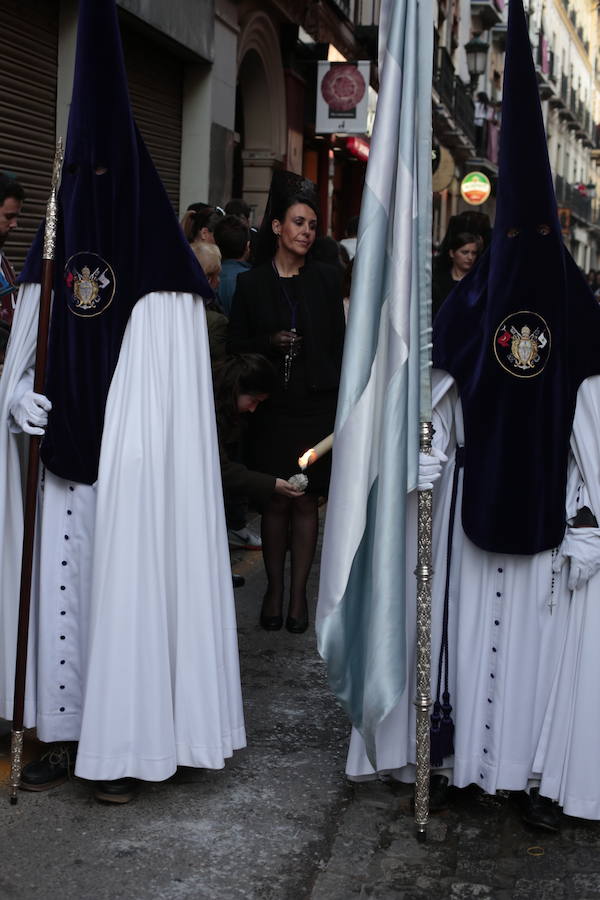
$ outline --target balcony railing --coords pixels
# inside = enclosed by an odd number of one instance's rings
[[[378,28],[380,16],[380,12],[381,0],[354,0],[354,23],[355,35],[370,58],[376,62],[378,53]]]
[[[537,45],[535,55],[536,67],[536,71],[541,100],[557,100],[555,87],[556,81],[554,73],[554,53],[550,50],[548,41],[542,29],[540,29],[537,36]]]
[[[579,219],[589,223],[591,220],[592,203],[591,198],[584,195],[573,185],[568,183],[564,177],[557,175],[555,181],[555,186],[557,206],[567,208]]]
[[[351,9],[351,4],[350,0],[329,0],[330,3],[340,11],[348,18],[350,17]]]
[[[569,108],[572,114],[576,117],[577,113],[577,105],[576,92],[574,88],[571,88],[569,92]]]
[[[550,53],[547,40],[542,29],[538,33],[538,40],[536,52],[536,64],[544,75],[549,75],[550,65]]]
[[[444,47],[438,47],[437,65],[434,80],[434,85],[442,101],[450,111],[454,108],[455,71],[450,56]]]
[[[471,12],[478,15],[484,28],[487,29],[491,28],[502,20],[502,13],[504,6],[504,0],[471,0]]]
[[[359,28],[373,28],[378,26],[380,18],[380,14],[381,0],[355,0],[354,9],[354,24]]]
[[[455,82],[454,107],[454,115],[457,123],[472,142],[475,143],[474,103],[471,97],[461,80],[457,78]]]

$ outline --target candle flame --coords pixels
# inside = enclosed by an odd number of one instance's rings
[[[301,470],[304,471],[307,467],[309,465],[315,461],[316,455],[314,449],[310,448],[298,459],[298,463]]]

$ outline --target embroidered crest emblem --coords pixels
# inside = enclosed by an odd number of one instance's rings
[[[81,317],[97,316],[105,311],[111,303],[114,296],[116,284],[114,273],[110,265],[99,255],[89,252],[80,252],[72,256],[67,262],[64,272],[64,279],[67,289],[67,305],[74,314]]]
[[[505,318],[497,329],[494,338],[494,354],[504,370],[517,377],[528,378],[541,374],[546,364],[550,353],[551,337],[548,325],[539,314],[529,311],[520,311]]]

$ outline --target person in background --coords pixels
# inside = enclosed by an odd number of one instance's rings
[[[254,413],[258,406],[267,399],[276,386],[277,378],[273,366],[265,357],[258,354],[241,354],[232,356],[216,365],[213,370],[213,379],[217,428],[223,489],[225,497],[247,496],[260,507],[268,503],[274,493],[294,500],[302,495],[301,491],[285,480],[269,474],[249,470],[245,465],[231,458],[229,451],[239,445],[243,414]]]
[[[486,93],[482,91],[476,95],[476,99],[474,105],[474,119],[476,138],[476,151],[478,156],[487,156],[487,125],[490,118],[493,117],[493,108]]]
[[[10,329],[4,323],[0,322],[0,375],[2,374],[7,346],[10,333]]]
[[[0,324],[9,330],[11,326],[16,298],[16,279],[14,271],[3,251],[4,244],[13,230],[18,227],[18,221],[25,195],[22,187],[14,178],[5,173],[0,173]],[[3,341],[1,352],[2,362],[4,357],[5,342]]]
[[[237,215],[245,221],[249,228],[249,234],[250,246],[248,262],[251,264],[255,257],[258,235],[258,230],[252,223],[252,207],[242,199],[234,198],[229,201],[225,206],[225,213],[228,215]]]
[[[323,236],[316,239],[313,249],[312,254],[313,259],[333,266],[343,272],[349,260],[348,253],[345,247],[330,236]],[[342,256],[342,250],[346,257],[346,261]]]
[[[346,268],[342,284],[343,303],[345,320],[347,324],[349,310],[351,289],[354,260],[351,260]]]
[[[313,184],[289,172],[275,173],[259,239],[259,255],[256,267],[238,277],[230,318],[229,349],[233,353],[263,352],[277,369],[277,389],[256,414],[249,430],[248,448],[253,467],[288,478],[299,470],[298,457],[333,431],[344,337],[344,324],[340,276],[334,267],[311,260],[309,255],[317,235],[318,207]],[[284,568],[288,542],[291,550],[291,586],[286,628],[293,633],[302,633],[308,628],[307,583],[315,553],[318,530],[318,497],[327,494],[331,463],[330,454],[314,463],[307,472],[309,480],[306,492],[291,504],[287,497],[274,496],[262,512],[263,554],[268,582],[259,622],[267,630],[279,630],[283,623]]]
[[[240,216],[227,214],[216,223],[214,233],[214,239],[221,253],[221,277],[219,291],[219,302],[225,314],[229,315],[238,275],[250,268],[248,261],[250,250],[250,236],[249,227]]]
[[[189,208],[188,209],[181,220],[181,226],[188,241],[191,245],[198,241],[203,241],[209,243],[214,243],[214,229],[216,224],[223,215],[223,211],[215,207],[203,205],[201,209],[197,210]]]
[[[337,243],[340,259],[343,266],[345,270],[352,261],[348,252],[346,248],[340,240]]]
[[[434,266],[438,258],[442,258],[447,254],[450,242],[454,240],[457,234],[466,232],[475,236],[480,256],[490,244],[492,231],[489,215],[471,210],[451,216],[447,228],[446,233],[437,250],[438,256],[434,261]]]
[[[243,219],[250,228],[251,206],[245,201],[243,199],[233,198],[225,205],[224,210],[226,215],[233,215]]]
[[[346,227],[346,237],[340,242],[347,250],[350,260],[352,260],[356,252],[357,236],[359,221],[359,216],[355,215],[349,220]]]
[[[236,492],[235,496],[225,496],[225,511],[228,530],[228,542],[231,549],[262,550],[261,536],[248,526],[248,498]],[[217,302],[214,300],[205,302],[210,354],[213,365],[221,363],[227,358],[227,341],[228,319]],[[221,267],[221,253],[217,245],[198,241],[192,248],[203,269],[209,283],[215,294],[219,291]],[[229,452],[240,464],[241,446],[233,447],[233,442],[229,441]],[[239,587],[243,582],[240,576],[234,575],[234,586]]]
[[[467,232],[462,232],[453,236],[448,245],[446,253],[437,258],[432,281],[432,315],[434,319],[442,304],[455,285],[471,270],[479,255],[478,245],[476,236]]]
[[[227,317],[223,314],[215,300],[205,300],[210,356],[213,364],[225,359],[228,322]],[[210,286],[216,295],[219,289],[221,266],[221,255],[218,247],[214,244],[203,242],[198,242],[191,247],[202,268]]]

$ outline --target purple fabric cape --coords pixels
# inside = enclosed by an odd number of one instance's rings
[[[586,377],[600,373],[600,310],[578,268],[564,246],[558,217],[537,84],[522,0],[511,0],[508,27],[496,218],[490,247],[475,268],[454,288],[437,315],[434,328],[434,365],[451,373],[457,382],[463,409],[465,429],[465,461],[462,520],[465,533],[478,546],[488,551],[515,554],[532,554],[558,546],[564,534],[566,479],[570,437],[578,387]]]
[[[153,291],[187,292],[211,298],[212,292],[195,257],[183,235],[165,191],[131,114],[115,0],[80,0],[75,75],[59,201],[59,215],[53,303],[45,390],[53,405],[41,451],[44,464],[59,477],[90,484],[96,481],[107,395],[120,352],[123,335],[133,307],[140,298]],[[29,253],[20,282],[40,281],[42,240],[41,229]]]

